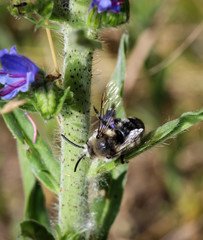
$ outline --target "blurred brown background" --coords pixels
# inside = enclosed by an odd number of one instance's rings
[[[129,47],[125,88],[125,104],[128,115],[140,117],[146,125],[146,133],[168,121],[178,117],[184,112],[196,110],[202,108],[203,103],[203,15],[202,0],[173,0],[167,1],[155,0],[151,1],[145,0],[132,0],[131,5],[131,21],[120,29],[103,30],[100,36],[104,47],[102,51],[96,51],[94,58],[92,92],[92,101],[95,105],[99,105],[101,93],[111,75],[116,63],[116,56],[121,35],[123,31],[129,31]],[[134,159],[129,165],[128,177],[120,212],[111,230],[109,240],[158,240],[203,240],[203,124],[199,123],[183,133]],[[18,162],[15,141],[4,124],[2,117],[0,119],[0,240],[15,240],[18,227],[17,223],[22,219],[23,209],[23,194],[21,178]],[[8,1],[0,1],[0,49],[7,48],[16,45],[19,52],[29,57],[48,72],[55,72],[44,28],[34,31],[34,25],[23,19],[16,19],[10,15],[7,9]],[[51,120],[44,129],[42,120],[35,116],[42,133],[53,147],[56,122]],[[63,53],[62,35],[53,33],[59,64],[61,61]],[[52,211],[54,197],[45,190],[47,197],[47,205]]]

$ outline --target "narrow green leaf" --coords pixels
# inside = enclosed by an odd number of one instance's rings
[[[144,137],[140,146],[133,149],[131,149],[131,151],[126,157],[126,159],[130,159],[139,154],[147,150],[161,142],[163,142],[168,139],[181,132],[187,129],[198,122],[202,120],[203,120],[203,108],[199,110],[194,112],[190,112],[184,113],[179,118],[172,121],[168,122],[155,130],[150,132]]]
[[[36,221],[32,220],[28,220],[20,223],[20,229],[22,237],[25,239],[29,238],[33,240],[55,240],[54,236],[42,225]]]
[[[41,159],[39,154],[35,151],[29,151],[31,152],[27,152],[27,157],[31,165],[32,170],[35,176],[48,188],[54,192],[57,193],[59,192],[59,184],[54,178],[52,174],[46,167],[43,163],[42,159]]]
[[[24,134],[23,132],[18,125],[17,119],[15,117],[13,113],[9,113],[2,115],[7,126],[12,133],[16,138],[16,139],[22,143],[24,143]]]
[[[123,34],[122,39],[121,39],[119,48],[117,64],[113,74],[110,80],[111,83],[112,81],[119,90],[120,104],[119,108],[119,112],[117,113],[117,117],[121,117],[121,118],[125,117],[125,112],[123,104],[123,90],[125,77],[126,69],[126,54],[127,48],[128,36],[127,34]]]
[[[29,196],[27,200],[27,202],[25,212],[25,219],[30,220],[35,220],[44,226],[45,226],[49,229],[51,229],[50,226],[49,218],[45,205],[45,200],[43,192],[39,182],[35,181],[35,183]]]
[[[120,165],[119,167],[114,169],[109,173],[104,174],[101,178],[101,179],[105,180],[104,187],[99,189],[101,190],[102,188],[105,192],[105,196],[100,196],[94,200],[94,201],[91,205],[91,211],[95,217],[95,221],[97,225],[95,229],[96,240],[97,239],[107,239],[107,236],[110,228],[118,212],[120,205],[123,193],[125,182],[127,169],[127,165],[123,166]]]
[[[21,106],[20,109],[25,110],[23,111],[33,112],[37,112],[36,108],[34,107],[30,101],[28,101],[28,102]]]
[[[37,221],[48,228],[50,228],[50,226],[48,214],[45,205],[45,201],[43,193],[40,185],[37,181],[33,174],[31,169],[31,165],[27,158],[26,153],[25,145],[17,141],[18,153],[21,168],[23,184],[25,199],[24,219],[27,220],[35,220]]]
[[[68,87],[64,92],[64,93],[58,100],[58,101],[54,115],[55,117],[61,112],[64,102],[69,105],[71,105],[73,102],[72,92],[70,92],[70,87]]]
[[[58,193],[59,189],[60,169],[59,164],[53,156],[50,149],[41,137],[39,133],[37,133],[36,143],[33,143],[33,139],[34,131],[33,126],[25,113],[22,110],[18,109],[11,113],[5,114],[4,113],[3,117],[8,127],[14,136],[22,143],[26,143],[29,148],[29,152],[27,155],[30,161],[34,172],[41,182],[42,181],[52,192]]]
[[[109,81],[114,81],[119,89],[119,96],[122,97],[123,93],[123,89],[125,77],[126,69],[126,55],[128,39],[128,35],[124,33],[121,39],[118,54],[117,64],[113,74],[112,73],[111,80]]]
[[[53,155],[50,149],[40,135],[38,131],[36,141],[37,142],[33,143],[33,126],[30,121],[26,115],[23,111],[16,109],[13,113],[15,116],[21,129],[23,130],[26,143],[29,145],[31,151],[35,152],[37,153],[39,158],[47,170],[52,174],[54,179],[58,182],[59,182],[60,171],[59,164],[53,156]]]
[[[84,234],[83,233],[87,230],[78,231],[80,232],[75,233],[68,231],[64,234],[62,234],[61,230],[59,226],[60,225],[54,224],[55,229],[57,234],[57,239],[62,240],[79,240],[84,238]],[[89,239],[88,237],[87,239]]]

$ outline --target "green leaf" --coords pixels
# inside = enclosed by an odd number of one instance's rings
[[[122,165],[112,171],[101,176],[102,181],[104,181],[104,186],[99,189],[105,189],[105,195],[103,196],[99,196],[98,198],[94,199],[93,203],[91,205],[91,212],[96,214],[94,215],[97,226],[95,227],[95,231],[96,239],[107,239],[107,236],[110,228],[117,215],[120,205],[124,188],[126,176],[127,169],[127,165],[124,166]]]
[[[25,104],[20,107],[20,109],[25,110],[23,111],[36,112],[38,111],[36,109],[30,101],[27,101]]]
[[[31,165],[27,158],[26,154],[27,150],[25,148],[24,144],[23,144],[18,141],[17,144],[18,150],[18,154],[20,162],[23,184],[25,199],[25,205],[24,218],[27,219],[32,219],[38,221],[42,224],[48,227],[49,227],[49,220],[47,212],[45,206],[45,201],[43,193],[40,185],[37,181],[33,174],[31,169]]]
[[[54,224],[55,229],[57,233],[57,239],[62,240],[79,240],[84,238],[84,234],[83,233],[87,230],[78,231],[80,232],[74,233],[69,231],[64,234],[61,233],[61,230],[59,226],[60,225]]]
[[[168,122],[155,130],[148,133],[142,140],[142,144],[141,142],[140,146],[136,147],[130,151],[126,157],[126,159],[130,159],[139,154],[151,148],[161,142],[163,142],[168,139],[187,129],[198,122],[202,120],[203,120],[203,109],[200,109],[200,110],[192,112],[183,113],[179,118],[172,121]]]
[[[28,151],[27,153],[27,157],[31,165],[32,170],[35,176],[48,188],[55,193],[58,193],[59,191],[59,184],[56,180],[52,174],[52,172],[50,172],[44,163],[43,160],[38,153],[39,152],[33,151]]]
[[[119,111],[117,115],[117,117],[121,117],[121,118],[125,117],[125,112],[123,104],[123,90],[125,77],[126,69],[126,55],[128,39],[128,35],[127,34],[123,34],[122,38],[121,38],[118,55],[117,64],[115,69],[114,72],[111,77],[110,82],[114,83],[115,85],[119,90],[119,97],[120,102]]]
[[[41,137],[39,133],[37,133],[36,143],[33,143],[33,137],[34,131],[33,126],[25,113],[22,110],[18,109],[10,113],[3,115],[5,122],[12,133],[17,139],[19,141],[23,144],[27,144],[29,147],[24,146],[24,148],[29,148],[27,156],[30,161],[32,168],[32,170],[37,177],[53,192],[58,193],[59,189],[60,169],[59,164],[54,157],[50,149],[45,142]]]
[[[123,34],[122,39],[121,37],[120,44],[118,54],[117,64],[113,74],[112,73],[111,80],[109,80],[115,82],[117,86],[119,89],[119,95],[122,99],[123,93],[123,89],[125,77],[126,69],[126,55],[128,39],[128,35],[127,34]]]
[[[52,13],[54,5],[54,1],[52,0],[42,0],[44,1],[39,0],[35,0],[35,12],[36,12],[45,19],[47,19],[45,20],[49,19]]]
[[[129,160],[134,157],[149,149],[158,144],[165,141],[187,129],[202,120],[203,120],[203,109],[194,112],[190,112],[184,113],[180,116],[180,118],[174,120],[166,123],[160,127],[155,130],[152,131],[145,136],[143,138],[140,145],[129,150],[131,151],[126,152],[125,159]],[[104,173],[113,169],[117,166],[121,164],[119,158],[117,161],[113,161],[108,163],[103,163],[99,164],[93,168],[92,166],[88,174],[89,178],[91,178],[103,173]]]
[[[23,144],[19,141],[17,141],[18,157],[20,162],[21,172],[23,182],[23,186],[25,199],[25,207],[27,204],[27,202],[31,192],[33,189],[35,185],[36,179],[33,174],[31,168],[29,161],[27,159],[25,145]]]
[[[28,220],[20,223],[20,229],[22,237],[25,239],[30,238],[28,239],[37,240],[55,240],[54,236],[42,225],[36,221],[32,220]]]
[[[24,143],[24,134],[22,130],[19,126],[16,118],[14,114],[12,113],[7,113],[2,115],[7,126],[12,133],[17,139],[18,140],[22,143]]]
[[[81,236],[85,236],[81,234],[83,233],[81,232],[77,233],[71,234],[67,234],[61,237],[60,240],[78,240],[83,239],[85,238]]]
[[[29,220],[35,220],[37,221],[48,228],[50,228],[49,216],[48,215],[45,205],[45,199],[43,193],[43,192],[39,183],[34,176],[31,169],[31,166],[27,158],[24,144],[23,144],[18,141],[17,143],[19,160],[20,160],[21,169],[23,182],[24,192],[25,198],[25,202],[24,219]]]
[[[58,99],[58,100],[56,108],[54,115],[55,117],[59,114],[62,109],[64,103],[68,104],[66,105],[71,105],[73,102],[73,97],[71,92],[70,91],[70,87],[68,87],[64,92],[62,96],[59,98]]]
[[[45,206],[45,200],[43,192],[39,182],[35,181],[35,183],[30,194],[27,199],[27,202],[25,210],[25,219],[30,220],[35,220],[44,226],[45,226],[50,229],[49,217]]]

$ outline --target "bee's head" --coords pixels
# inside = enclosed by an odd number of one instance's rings
[[[90,158],[98,157],[99,158],[105,158],[110,155],[110,152],[113,147],[113,137],[115,133],[111,130],[108,130],[105,135],[104,133],[98,136],[97,131],[96,129],[95,131],[92,136],[91,136],[87,142],[87,148]]]

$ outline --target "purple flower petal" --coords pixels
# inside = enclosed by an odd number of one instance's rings
[[[9,51],[6,49],[2,49],[4,50],[0,50],[0,59],[3,55],[8,54],[9,54]]]
[[[110,8],[111,8],[112,5],[111,0],[102,0],[104,1],[100,1],[100,3],[98,5],[98,11],[99,13],[107,10]]]
[[[31,72],[27,73],[26,83],[20,88],[21,93],[22,92],[24,92],[28,91],[29,87],[29,86],[35,79],[35,75]]]
[[[4,85],[4,86],[1,90],[0,88],[0,93],[1,99],[6,100],[10,99],[16,96],[19,91],[24,92],[28,91],[29,87],[30,84],[35,81],[36,76],[38,72],[40,69],[29,59],[23,56],[18,54],[14,45],[10,50],[10,54],[7,49],[1,50],[0,53],[0,59],[2,67],[2,69],[0,69],[0,83]]]
[[[0,70],[0,83],[2,84],[11,85],[17,82],[25,79],[26,78],[26,74],[20,75],[21,74],[17,75],[2,73],[2,75]]]
[[[39,68],[31,61],[27,58],[23,56],[19,55],[15,55],[5,54],[0,58],[1,60],[2,67],[5,72],[15,74],[20,73],[24,73],[32,71],[32,72],[37,73],[39,70]]]
[[[3,88],[0,90],[0,95],[2,100],[7,100],[11,99],[16,96],[19,91],[18,90],[18,89],[13,88],[9,86],[7,86]]]
[[[10,54],[14,55],[18,55],[17,51],[15,46],[12,46],[10,50]]]
[[[7,80],[7,78],[8,78],[6,73],[1,69],[0,70],[0,82],[1,84],[5,84]]]
[[[29,84],[33,83],[35,79],[35,74],[32,72],[28,72],[27,75],[27,80]]]

